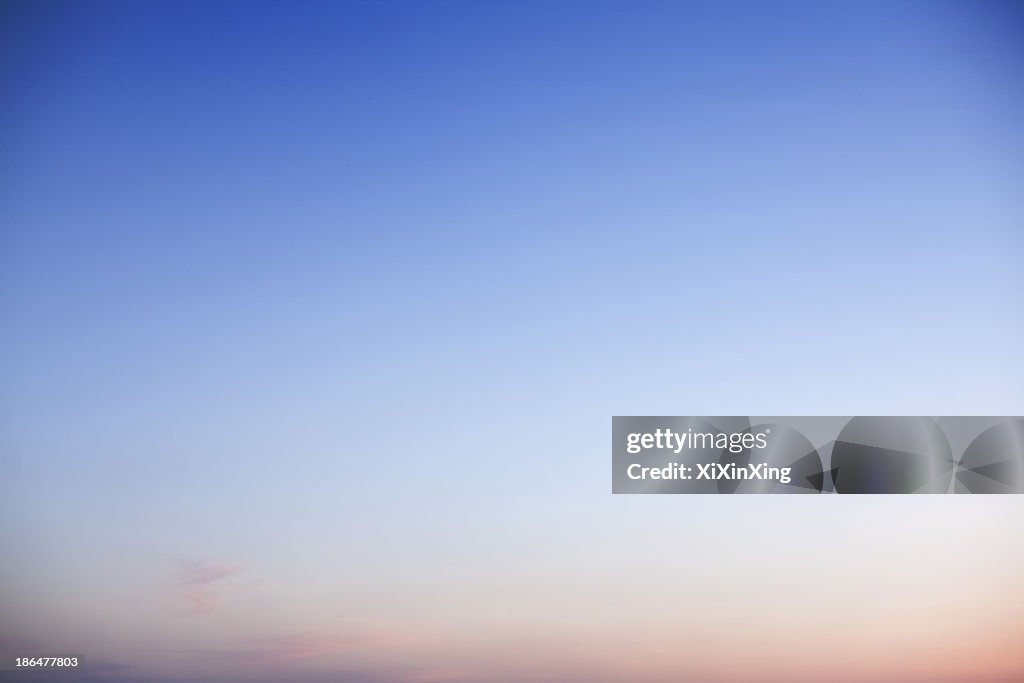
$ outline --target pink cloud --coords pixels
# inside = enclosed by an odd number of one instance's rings
[[[244,569],[240,565],[205,562],[180,562],[178,570],[178,585],[206,585],[239,573]]]
[[[221,602],[220,592],[216,589],[218,582],[240,573],[243,569],[241,565],[206,561],[195,561],[175,560],[174,598],[183,605],[186,612],[193,615],[204,615],[213,612]]]
[[[220,602],[216,596],[207,592],[195,591],[188,591],[180,594],[187,606],[188,610],[191,614],[205,614],[213,611]]]

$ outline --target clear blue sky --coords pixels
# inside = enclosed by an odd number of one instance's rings
[[[992,591],[1018,585],[1024,554],[1004,533],[1022,531],[1022,502],[989,498],[831,502],[611,497],[608,444],[611,414],[1022,414],[1024,406],[1024,12],[1012,3],[913,2],[839,3],[416,2],[304,3],[5,2],[0,8],[0,498],[0,613],[0,644],[88,652],[111,667],[97,681],[146,674],[172,681],[245,678],[226,653],[259,652],[268,671],[392,681],[605,680],[732,680],[695,649],[682,660],[630,650],[611,637],[620,625],[651,637],[732,632],[728,580],[759,572],[763,581],[742,596],[774,595],[743,622],[813,636],[870,620],[887,604],[934,626],[905,629],[909,650],[964,636],[921,605],[967,615],[978,632],[1022,633],[1024,620]],[[639,575],[663,586],[718,577],[718,588],[676,614],[652,588],[622,588]],[[933,566],[952,567],[954,601],[934,607],[945,583],[910,595],[887,592],[886,577],[927,575]],[[805,588],[835,594],[837,580],[847,601],[814,618],[786,597]],[[868,642],[858,681],[872,680],[871,662],[893,669],[885,633]],[[992,681],[1024,671],[1020,658],[993,668]],[[900,680],[929,674],[908,659]],[[793,533],[764,537],[751,520]],[[906,551],[911,536],[931,550]],[[740,630],[737,643],[763,642]]]

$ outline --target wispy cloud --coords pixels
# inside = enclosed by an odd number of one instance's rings
[[[211,613],[222,603],[221,594],[215,584],[243,572],[243,567],[239,564],[209,561],[179,560],[173,560],[175,577],[173,581],[174,595],[178,602],[183,605],[186,612],[193,615],[202,615]]]
[[[220,602],[220,598],[208,591],[197,591],[184,592],[180,594],[182,598],[188,607],[188,611],[193,614],[205,614],[213,611]]]
[[[178,572],[178,585],[193,586],[207,585],[241,572],[243,568],[241,565],[200,561],[179,561]]]

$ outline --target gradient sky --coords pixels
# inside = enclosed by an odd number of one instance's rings
[[[1024,11],[1012,3],[335,2],[4,2],[0,19],[0,650],[85,652],[92,667],[77,682],[520,683],[815,683],[1006,683],[1024,678],[1024,497],[613,497],[610,492],[610,415],[1024,414]]]

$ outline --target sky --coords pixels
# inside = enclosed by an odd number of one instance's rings
[[[1024,398],[1024,11],[1005,2],[714,3],[652,2],[4,2],[0,3],[0,516],[0,652],[82,652],[89,667],[68,679],[87,683],[293,681],[297,683],[813,683],[1007,683],[1024,678],[1024,498],[1017,496],[612,496],[609,467],[611,415],[1022,415]]]

